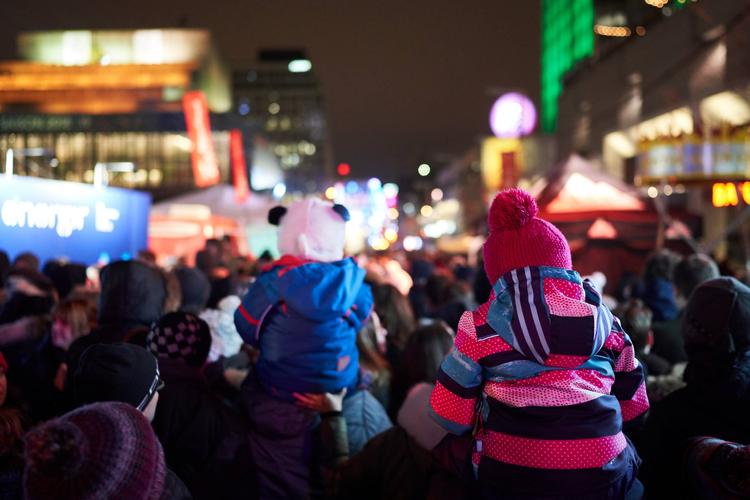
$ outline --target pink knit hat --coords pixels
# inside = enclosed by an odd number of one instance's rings
[[[489,281],[493,284],[508,271],[529,266],[545,266],[572,269],[572,263],[570,249],[565,238],[555,226],[544,220],[536,217],[538,210],[535,200],[529,193],[519,189],[508,189],[497,194],[490,208],[488,218],[489,235],[484,245],[484,266]]]

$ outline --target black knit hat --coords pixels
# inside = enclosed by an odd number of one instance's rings
[[[82,355],[75,373],[73,385],[73,394],[78,405],[107,401],[117,401],[127,403],[140,410],[146,407],[158,388],[160,380],[157,361],[152,354],[142,347],[136,345],[120,343],[122,344],[95,344],[86,349]]]
[[[189,366],[200,367],[206,362],[211,344],[211,336],[208,324],[203,320],[192,314],[184,312],[172,312],[161,317],[152,327],[148,336],[147,345],[151,352],[159,358],[179,359]]]
[[[704,282],[695,289],[691,295],[683,317],[682,330],[689,361],[684,377],[688,383],[710,383],[724,379],[731,373],[736,356],[750,349],[750,288],[733,278],[723,277]]]
[[[750,288],[732,277],[723,277],[704,282],[694,290],[686,307],[683,325],[683,334],[687,347],[717,350],[730,353],[746,351],[750,346]]]

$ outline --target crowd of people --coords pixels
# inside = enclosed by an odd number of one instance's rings
[[[648,258],[643,273],[608,287],[601,272],[584,279],[576,272],[566,238],[551,224],[536,216],[536,202],[521,190],[500,192],[489,211],[487,240],[480,256],[393,252],[345,258],[343,233],[349,213],[341,206],[311,198],[271,210],[268,221],[279,226],[279,258],[238,256],[229,240],[208,240],[192,266],[183,261],[164,270],[150,251],[94,269],[68,261],[40,262],[33,252],[0,257],[0,499],[429,498],[743,498],[750,494],[750,287],[724,275],[709,256],[656,251]]]

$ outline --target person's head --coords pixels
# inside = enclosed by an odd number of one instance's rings
[[[210,279],[210,294],[206,306],[211,309],[218,309],[218,303],[223,299],[235,293],[235,288],[236,280],[228,268],[222,267],[216,267]]]
[[[136,261],[118,261],[105,266],[100,273],[101,291],[98,312],[98,322],[100,326],[115,324],[124,327],[147,326],[158,319],[162,314],[166,298],[166,285],[164,277],[158,269]]]
[[[155,266],[157,262],[156,255],[152,250],[148,249],[143,249],[138,251],[136,259],[141,262],[142,262],[148,265]]]
[[[222,242],[218,239],[212,238],[206,240],[204,247],[207,252],[218,260],[221,260],[223,249]]]
[[[205,309],[209,299],[211,291],[211,284],[204,272],[197,268],[189,268],[180,268],[174,271],[180,286],[182,298],[181,311],[198,314]]]
[[[360,365],[368,369],[375,371],[379,371],[388,369],[388,363],[384,357],[386,345],[387,330],[383,327],[377,312],[373,311],[367,321],[358,333],[356,342],[360,357]]]
[[[702,283],[720,276],[719,270],[717,264],[708,256],[701,254],[694,254],[682,259],[675,267],[673,277],[677,297],[685,301],[689,298],[693,291]]]
[[[160,359],[178,360],[188,366],[201,369],[205,364],[209,353],[212,340],[208,324],[200,318],[190,313],[181,312],[167,313],[154,323],[148,335],[147,344],[149,350]]]
[[[62,349],[67,350],[72,342],[82,336],[87,335],[90,331],[90,307],[88,302],[78,299],[68,299],[58,304],[52,312],[52,321],[51,337],[53,345]]]
[[[455,282],[452,278],[444,273],[435,273],[426,280],[425,292],[433,308],[438,308],[449,303],[460,295]]]
[[[118,402],[106,402],[85,406],[42,424],[28,433],[25,442],[25,452],[24,497],[29,500],[48,500],[65,499],[90,500],[102,498],[119,498],[150,500],[161,498],[167,486],[165,479],[167,472],[163,451],[158,439],[145,417],[130,405]]]
[[[622,275],[618,284],[615,298],[620,302],[625,302],[638,295],[642,287],[641,279],[639,275],[629,271],[625,271]]]
[[[653,314],[649,308],[639,299],[631,299],[621,307],[619,314],[622,327],[632,340],[634,349],[636,353],[642,353],[652,342],[652,320]]]
[[[220,241],[221,245],[221,253],[225,259],[233,258],[235,254],[235,249],[233,241],[231,236],[225,234]]]
[[[149,421],[153,419],[158,399],[158,391],[163,387],[156,358],[142,347],[132,344],[96,344],[86,349],[80,359],[73,380],[73,397],[78,406],[96,402],[117,401],[129,404],[145,414]]]
[[[383,326],[389,333],[389,339],[401,350],[405,344],[407,339],[413,330],[416,323],[411,306],[407,297],[400,293],[397,288],[390,284],[372,285],[372,289],[375,305],[375,309]]]
[[[536,202],[530,194],[520,189],[509,189],[499,192],[491,204],[488,217],[489,234],[484,245],[484,266],[490,283],[494,285],[500,277],[511,270],[531,266],[544,266],[568,269],[572,269],[572,259],[568,242],[560,231],[552,224],[536,216],[538,211]]]
[[[166,271],[162,271],[164,277],[166,294],[163,311],[164,313],[173,312],[179,310],[182,304],[182,293],[180,281],[174,272]]]
[[[644,281],[648,282],[659,279],[671,282],[673,280],[675,267],[679,261],[679,256],[673,252],[667,249],[659,249],[650,254],[645,264],[644,275]]]
[[[210,273],[213,268],[218,264],[218,258],[207,250],[203,249],[196,253],[195,262],[196,268],[200,270],[205,273]]]
[[[85,265],[54,260],[45,262],[42,273],[51,280],[58,294],[61,299],[67,298],[75,289],[85,286],[87,279],[87,271]]]
[[[31,271],[38,271],[40,264],[39,258],[34,254],[30,252],[23,252],[18,254],[13,261],[12,268],[17,269],[23,269]]]
[[[732,372],[736,359],[750,350],[750,288],[733,278],[725,277],[707,281],[699,285],[692,293],[685,309],[682,324],[682,331],[688,358],[685,380],[689,383],[708,384],[726,379]]]
[[[419,256],[412,259],[410,263],[410,267],[409,271],[415,285],[424,286],[428,278],[433,274],[434,266],[432,263],[421,256]]]
[[[37,271],[24,268],[14,268],[9,271],[6,280],[6,285],[9,296],[18,293],[30,296],[47,297],[52,297],[54,294],[54,287],[50,279]]]
[[[276,206],[268,213],[268,220],[270,224],[279,226],[278,247],[280,253],[306,259],[324,262],[330,262],[341,260],[344,256],[346,222],[350,219],[349,211],[342,205],[336,204],[316,198],[308,198],[294,202],[288,207]]]
[[[401,357],[402,361],[397,371],[399,382],[405,392],[414,385],[421,382],[434,383],[443,360],[453,347],[454,334],[448,325],[441,321],[436,321],[431,324],[416,329],[408,339]]]

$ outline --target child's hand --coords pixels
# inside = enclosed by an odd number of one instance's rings
[[[292,393],[298,405],[321,413],[336,412],[342,411],[344,397],[347,391],[345,387],[343,390],[336,394],[330,393],[307,393],[303,394],[297,393]]]
[[[234,388],[239,389],[244,381],[248,374],[248,370],[242,369],[230,368],[226,368],[223,373],[225,381]]]

